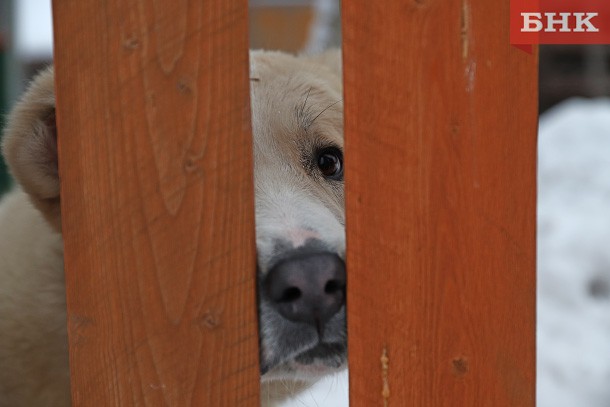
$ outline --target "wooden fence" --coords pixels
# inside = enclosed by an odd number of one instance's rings
[[[255,292],[256,288],[246,0],[131,0],[127,1],[63,0],[54,2],[56,75],[63,216],[73,402],[76,406],[162,405],[183,406],[254,406],[259,404],[258,336]],[[509,47],[509,1],[478,0],[343,1],[349,357],[351,406],[534,406],[535,389],[535,190],[537,106],[537,57]]]

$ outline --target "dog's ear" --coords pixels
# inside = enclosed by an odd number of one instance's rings
[[[60,214],[58,161],[57,146],[57,136],[55,116],[54,70],[50,67],[38,75],[33,81],[24,95],[11,112],[2,138],[2,151],[11,173],[22,188],[30,197],[33,203],[56,230],[60,230],[61,219]]]

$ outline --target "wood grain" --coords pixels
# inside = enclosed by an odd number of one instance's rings
[[[509,1],[478,0],[405,0],[389,2],[343,1],[345,107],[349,362],[351,406],[520,406],[535,405],[535,252],[537,91],[537,57],[509,47]]]
[[[137,0],[123,1],[66,0],[54,2],[55,49],[62,207],[69,326],[72,393],[74,406],[258,406],[259,371],[255,289],[255,260],[247,37],[247,2],[238,0]]]

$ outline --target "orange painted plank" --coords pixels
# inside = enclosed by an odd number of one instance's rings
[[[254,222],[247,41],[247,2],[238,0],[141,0],[123,1],[66,0],[54,2],[56,74],[62,207],[69,327],[72,392],[74,406],[253,406],[259,404],[258,332],[256,319]]]
[[[535,402],[535,252],[537,89],[537,58],[509,46],[509,3],[484,0],[427,0],[378,2],[356,0],[343,2],[345,106],[349,365],[351,406],[533,406]],[[387,358],[384,368],[380,360],[385,351]]]

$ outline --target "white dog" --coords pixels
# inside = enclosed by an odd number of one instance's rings
[[[296,57],[276,52],[253,51],[251,55],[251,92],[255,171],[256,230],[259,276],[259,303],[263,400],[267,403],[284,387],[277,382],[310,383],[325,375],[345,368],[346,358],[343,175],[343,118],[340,54],[337,50],[313,57]],[[0,407],[68,406],[70,401],[59,187],[54,106],[53,69],[47,69],[38,76],[10,115],[3,139],[3,154],[18,185],[0,202]]]

